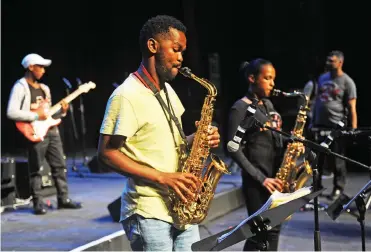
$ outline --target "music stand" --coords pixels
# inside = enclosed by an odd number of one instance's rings
[[[324,191],[325,189],[319,190],[290,201],[286,203],[267,210],[253,217],[249,217],[241,222],[240,224],[194,243],[191,246],[193,251],[218,251],[231,246],[239,242],[247,239],[256,236],[263,240],[266,238],[266,232],[285,221],[288,217],[298,210],[304,205]],[[260,249],[264,250],[268,250],[268,243]]]
[[[365,195],[368,191],[369,187],[371,188],[371,180],[369,180],[367,184],[351,199],[345,204],[340,203],[346,201],[347,197],[344,197],[342,201],[338,201],[341,202],[326,211],[329,216],[334,220],[335,220],[339,217],[341,213],[348,210],[353,202],[355,202],[359,213],[357,220],[360,223],[361,229],[362,251],[365,251],[365,213],[367,209],[366,206],[365,199]]]
[[[317,168],[319,156],[322,155],[330,155],[365,168],[371,171],[371,167],[342,155],[331,151],[330,149],[306,139],[297,137],[280,130],[274,128],[267,125],[265,125],[258,121],[256,121],[257,124],[265,128],[278,133],[287,137],[294,142],[301,142],[306,147],[317,153],[317,155],[313,164],[314,166],[313,171],[313,175],[314,190],[318,189],[318,172]],[[315,222],[314,237],[314,241],[315,251],[321,251],[320,233],[319,226],[318,202],[318,198],[316,196],[314,199],[314,218]]]

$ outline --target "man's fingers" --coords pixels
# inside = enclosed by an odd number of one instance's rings
[[[208,134],[209,134],[207,138],[208,142],[208,145],[211,147],[217,147],[219,145],[220,141],[220,134],[218,132],[218,128],[210,125],[208,128]]]
[[[220,135],[218,133],[214,133],[208,136],[208,140],[219,140],[220,139]]]
[[[197,186],[198,180],[184,177],[180,179],[182,180],[181,181],[193,187],[194,190],[197,190]]]
[[[187,202],[187,200],[176,185],[173,187],[173,189],[182,200],[183,202]]]
[[[68,103],[64,100],[62,100],[61,103],[61,105],[63,109],[67,109],[68,107]]]
[[[199,183],[199,179],[197,177],[190,173],[185,173],[184,176],[185,178],[190,180],[194,182],[195,186],[196,186],[196,188]]]
[[[212,140],[214,141],[209,141],[208,144],[210,147],[217,147],[219,145],[220,141],[221,140]]]
[[[177,186],[179,187],[190,196],[193,198],[195,197],[194,193],[190,190],[181,182],[177,182]]]
[[[209,125],[208,129],[208,133],[211,134],[213,134],[217,132],[218,130],[219,129],[215,126],[213,126]]]

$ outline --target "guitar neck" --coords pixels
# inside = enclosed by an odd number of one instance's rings
[[[84,91],[77,89],[69,95],[62,100],[66,101],[68,103],[69,103],[77,97]],[[49,111],[49,115],[51,116],[53,115],[60,110],[62,106],[61,105],[62,99],[61,101],[58,102],[58,103],[51,107],[51,109]]]

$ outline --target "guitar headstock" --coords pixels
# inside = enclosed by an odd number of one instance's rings
[[[96,86],[97,85],[93,82],[89,81],[88,83],[85,83],[78,86],[78,89],[83,92],[86,93],[91,89],[94,89]]]

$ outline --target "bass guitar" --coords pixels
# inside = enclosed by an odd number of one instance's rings
[[[54,126],[61,124],[61,118],[55,119],[52,116],[56,114],[61,108],[61,103],[63,100],[68,103],[69,103],[83,93],[86,93],[95,88],[96,84],[92,82],[88,82],[79,86],[76,90],[66,97],[50,108],[50,107],[47,101],[45,101],[35,110],[30,111],[36,112],[40,110],[44,110],[44,112],[48,115],[46,120],[36,120],[32,122],[19,121],[15,123],[17,128],[29,141],[34,142],[39,142],[43,141],[49,129]]]

